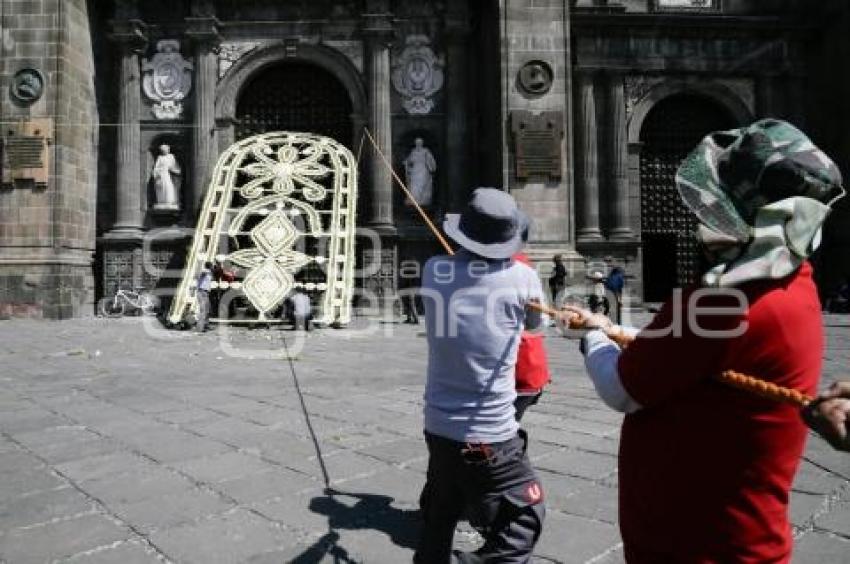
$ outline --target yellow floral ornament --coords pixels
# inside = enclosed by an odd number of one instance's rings
[[[221,155],[212,176],[185,271],[169,312],[169,322],[178,323],[189,309],[196,308],[192,288],[206,257],[214,257],[238,268],[237,280],[230,283],[214,283],[213,290],[231,292],[230,298],[245,297],[257,313],[250,321],[267,322],[295,287],[308,291],[317,307],[315,323],[345,325],[350,321],[353,284],[357,188],[356,162],[348,149],[331,138],[307,133],[275,132],[251,137],[234,144]]]

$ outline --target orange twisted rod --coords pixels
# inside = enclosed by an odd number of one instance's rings
[[[731,370],[728,370],[714,377],[717,381],[740,390],[781,403],[787,403],[803,408],[815,399],[797,390],[775,384],[755,377]],[[609,330],[605,333],[621,347],[624,348],[634,340],[619,330]],[[580,329],[583,323],[579,314],[572,314],[568,321],[570,329]]]
[[[715,377],[716,380],[727,385],[775,401],[783,403],[788,403],[800,407],[804,407],[814,400],[813,398],[794,389],[788,388],[731,370],[728,370]]]

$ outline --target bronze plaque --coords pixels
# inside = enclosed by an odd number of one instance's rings
[[[551,180],[559,180],[562,176],[562,159],[561,142],[563,135],[563,111],[546,111],[536,114],[529,111],[522,110],[512,112],[511,119],[511,127],[515,142],[515,163],[516,177],[523,180],[533,178]]]
[[[21,122],[12,126],[7,126],[3,132],[2,147],[2,184],[9,186],[21,185],[19,186],[34,185],[40,188],[46,188],[49,174],[49,156],[48,145],[53,134],[53,124],[51,119],[45,118]]]
[[[6,166],[13,169],[28,168],[40,168],[43,166],[42,161],[42,151],[45,141],[43,137],[35,136],[19,135],[6,137],[4,144],[6,160]]]

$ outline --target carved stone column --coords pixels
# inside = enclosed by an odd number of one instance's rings
[[[215,92],[217,81],[217,55],[215,51],[220,38],[218,32],[218,20],[211,16],[186,18],[187,28],[186,35],[195,42],[194,58],[195,82],[193,86],[194,96],[194,116],[193,145],[191,215],[197,214],[201,206],[208,187],[211,172],[215,164],[214,141],[215,125]]]
[[[119,45],[121,65],[119,77],[119,125],[117,135],[117,154],[116,220],[113,227],[106,237],[113,238],[134,238],[140,236],[143,224],[142,207],[143,194],[141,176],[141,137],[140,128],[141,94],[140,63],[139,56],[146,46],[145,24],[137,19],[113,23],[112,39]]]
[[[597,130],[598,126],[596,104],[595,75],[583,71],[579,76],[579,121],[577,131],[579,141],[577,145],[578,153],[576,160],[577,165],[580,170],[579,176],[580,202],[577,242],[589,242],[603,240],[599,226],[599,191]]]
[[[610,239],[632,239],[634,235],[630,226],[629,207],[628,156],[628,140],[626,106],[624,87],[624,77],[619,74],[613,74],[608,77],[609,95],[609,109],[608,114],[612,117],[609,153],[612,179],[612,191],[611,214],[612,224],[610,234]]]
[[[392,38],[393,28],[388,0],[374,0],[366,3],[366,12],[363,16],[363,32],[367,48],[367,86],[370,106],[369,110],[368,125],[376,143],[389,162],[393,163],[392,148],[391,98],[390,42]],[[394,233],[393,216],[393,181],[391,172],[377,151],[372,149],[369,154],[369,169],[371,184],[371,203],[368,224],[372,227],[386,233]]]
[[[467,65],[468,36],[469,32],[465,2],[450,2],[447,6],[446,28],[445,32],[447,55],[447,79],[445,100],[446,106],[446,156],[445,160],[448,183],[448,192],[447,197],[448,211],[458,212],[466,202],[471,188],[469,184],[469,155],[468,124],[467,120],[468,110],[466,91],[464,83],[468,76]]]

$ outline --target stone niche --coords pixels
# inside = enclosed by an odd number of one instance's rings
[[[188,196],[187,192],[190,159],[187,141],[182,133],[176,129],[164,129],[146,130],[142,132],[142,137],[144,150],[142,161],[142,174],[144,182],[146,207],[148,214],[148,221],[156,225],[169,225],[177,221],[187,208]],[[179,172],[170,175],[176,193],[177,207],[170,207],[160,205],[153,173],[162,145],[167,145],[176,162]]]
[[[2,157],[0,161],[2,169],[2,184],[4,188],[25,188],[46,189],[50,172],[50,153],[49,148],[53,140],[53,120],[49,118],[40,118],[3,126],[2,145]]]

